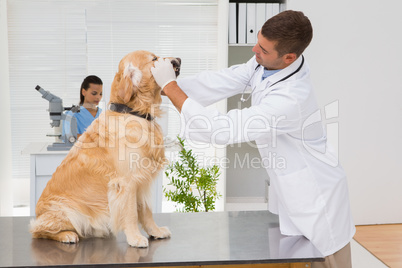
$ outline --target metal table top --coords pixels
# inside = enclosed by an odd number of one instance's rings
[[[59,266],[68,267],[74,266],[97,267],[143,267],[203,265],[278,263],[323,261],[321,253],[305,238],[301,236],[284,236],[280,234],[278,221],[278,217],[266,211],[256,211],[252,212],[220,212],[198,213],[168,213],[154,214],[154,219],[159,226],[168,226],[172,233],[172,238],[159,240],[150,239],[149,248],[132,248],[127,244],[124,233],[119,233],[116,237],[83,239],[77,244],[65,244],[54,241],[42,239],[32,239],[28,229],[30,217],[0,217],[0,267],[55,267]]]

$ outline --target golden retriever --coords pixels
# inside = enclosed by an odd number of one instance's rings
[[[45,238],[67,243],[77,243],[79,238],[94,237],[105,237],[123,230],[131,247],[148,247],[148,239],[141,234],[138,225],[140,223],[148,235],[155,238],[169,238],[171,234],[167,227],[158,227],[153,219],[150,201],[150,188],[155,178],[166,163],[161,129],[153,119],[161,114],[159,106],[161,102],[161,89],[156,83],[150,71],[158,57],[148,51],[135,51],[127,55],[120,61],[118,71],[111,86],[110,109],[103,112],[88,128],[71,149],[48,183],[36,205],[36,218],[30,222],[30,231],[34,238]],[[170,58],[177,75],[180,69],[180,58]]]

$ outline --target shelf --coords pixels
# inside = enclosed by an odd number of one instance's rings
[[[228,44],[229,46],[238,47],[253,47],[256,45],[254,44]]]
[[[287,1],[285,0],[254,0],[250,1],[246,0],[229,0],[229,3],[284,3]]]

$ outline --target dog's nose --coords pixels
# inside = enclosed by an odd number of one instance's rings
[[[179,76],[180,72],[181,60],[180,58],[173,58],[171,61],[172,64],[175,71],[176,77]]]
[[[181,65],[181,59],[179,58],[173,58],[171,61],[172,65],[175,67],[180,67]]]

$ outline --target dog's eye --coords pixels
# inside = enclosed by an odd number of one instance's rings
[[[154,61],[158,60],[157,59],[157,57],[155,57],[151,60]]]

